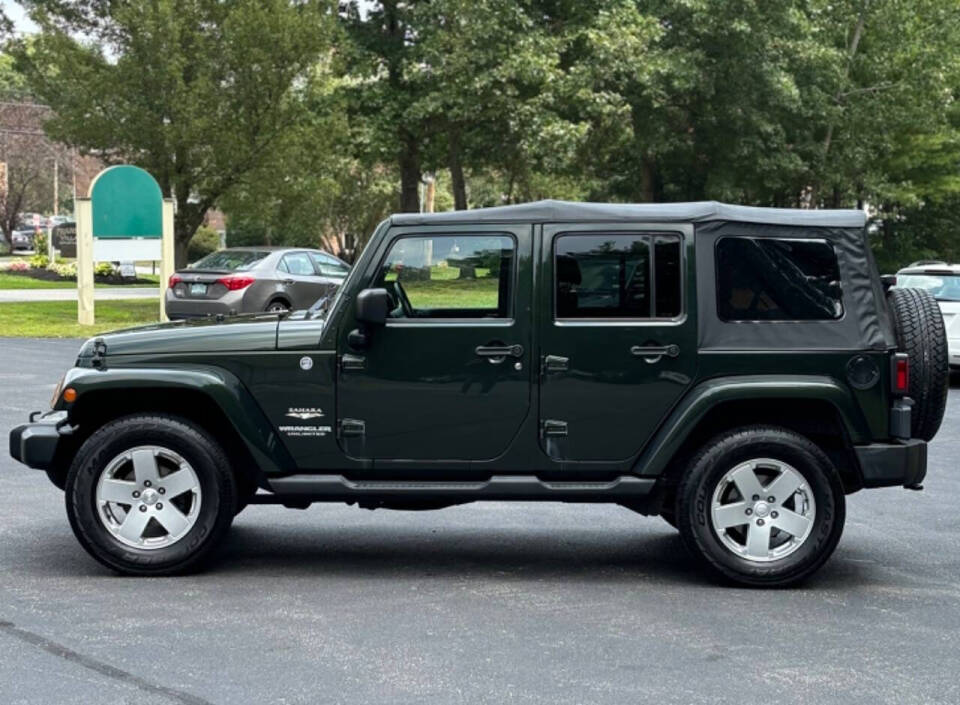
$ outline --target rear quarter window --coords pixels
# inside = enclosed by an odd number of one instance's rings
[[[827,240],[817,239],[723,237],[716,244],[716,272],[718,317],[724,321],[820,321],[841,319],[844,311],[839,266],[834,248]]]

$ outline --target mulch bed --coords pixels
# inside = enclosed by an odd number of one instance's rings
[[[62,277],[55,272],[47,269],[32,269],[21,271],[8,270],[4,270],[6,274],[21,276],[38,280],[61,282],[75,282],[76,278],[66,277]],[[96,283],[113,284],[125,284],[136,285],[157,286],[156,282],[139,278],[133,279],[120,277],[118,273],[109,276],[97,275],[94,278]]]

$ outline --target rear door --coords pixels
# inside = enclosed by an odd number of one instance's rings
[[[541,287],[541,383],[540,412],[542,448],[552,459],[566,461],[627,461],[636,455],[694,379],[697,359],[694,281],[690,270],[693,260],[691,225],[638,226],[579,225],[545,224],[541,252],[543,283]]]
[[[284,254],[278,266],[278,275],[285,291],[290,298],[293,309],[302,309],[309,308],[316,300],[325,295],[328,288],[317,274],[311,258],[306,251],[296,251]]]

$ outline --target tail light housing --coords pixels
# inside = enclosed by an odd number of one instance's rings
[[[183,280],[178,274],[174,274],[169,277],[168,284],[168,288],[173,288]]]
[[[231,291],[241,290],[249,286],[255,281],[255,277],[248,275],[230,275],[232,276],[223,277],[216,280],[216,283],[221,284]]]
[[[891,384],[893,393],[899,395],[906,395],[909,389],[910,375],[909,356],[904,353],[897,353],[893,355],[891,363]]]

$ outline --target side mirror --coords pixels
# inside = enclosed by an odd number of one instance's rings
[[[369,325],[385,325],[389,306],[389,296],[387,290],[382,288],[363,289],[358,295],[356,301],[356,319],[360,322]]]

